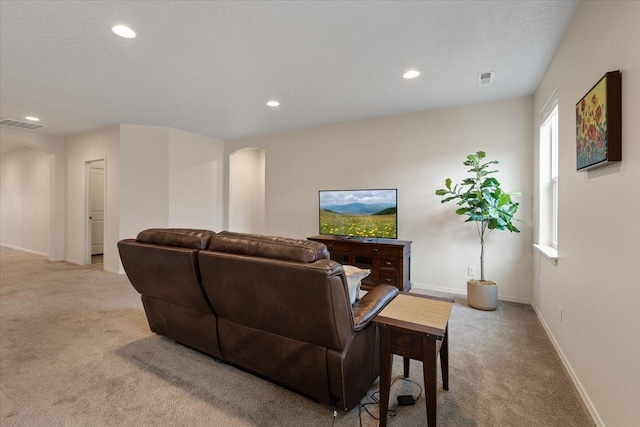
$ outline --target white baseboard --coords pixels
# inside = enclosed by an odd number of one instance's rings
[[[103,270],[112,273],[118,274],[122,274],[125,272],[122,272],[118,269],[111,268],[105,267],[104,268]]]
[[[17,246],[5,244],[3,243],[4,244],[0,244],[0,246],[6,247],[12,249],[34,254],[42,256],[49,257],[49,254],[47,253],[42,252],[29,249]]]
[[[65,259],[66,262],[74,264],[83,266],[86,265],[84,262],[79,261],[68,258]]]
[[[449,293],[466,295],[466,292],[457,289],[453,289],[444,287],[440,287],[427,285],[411,282],[412,288],[412,289],[416,289],[428,291],[434,291],[445,292]]]
[[[48,257],[49,261],[56,262],[64,261],[64,259],[60,259],[49,257],[49,259]]]
[[[498,299],[501,300],[509,302],[513,302],[523,304],[532,305],[532,301],[530,300],[519,298],[506,296],[502,295],[498,295]]]
[[[568,360],[562,351],[559,345],[547,324],[535,304],[531,303],[533,308],[544,329],[552,343],[571,379],[579,393],[589,412],[596,425],[599,427],[604,427],[605,425],[576,375]]]
[[[448,288],[444,287],[440,287],[415,283],[412,282],[412,288],[435,291],[446,292],[466,296],[466,290]],[[501,295],[499,295],[498,298],[500,300],[530,305],[533,303],[529,300]]]

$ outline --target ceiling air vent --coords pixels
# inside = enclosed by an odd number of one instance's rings
[[[491,82],[492,73],[490,72],[486,72],[484,73],[479,73],[478,76],[478,85],[483,85],[490,84]]]
[[[3,117],[0,121],[0,125],[7,126],[24,129],[33,130],[39,129],[47,126],[43,125],[29,122],[6,118]]]

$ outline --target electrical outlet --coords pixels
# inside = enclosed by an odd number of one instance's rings
[[[558,308],[558,317],[561,324],[562,322],[562,306],[559,305]]]
[[[468,275],[471,276],[475,276],[476,272],[475,267],[473,266],[468,266]]]

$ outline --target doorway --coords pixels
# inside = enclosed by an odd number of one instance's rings
[[[87,162],[88,215],[87,250],[87,264],[97,268],[103,269],[105,214],[105,193],[106,163],[105,159]]]

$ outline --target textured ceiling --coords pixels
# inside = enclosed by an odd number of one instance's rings
[[[165,1],[84,1],[0,2],[0,111],[3,117],[23,120],[26,115],[37,115],[48,127],[37,132],[66,136],[117,123],[168,126],[225,139],[371,117],[468,104],[533,94],[578,4],[574,1],[477,1],[371,2]],[[110,29],[114,24],[129,24],[139,37],[127,41],[114,35]],[[477,73],[494,71],[493,84],[477,86]],[[421,71],[421,76],[413,80],[401,79],[401,74],[411,67]],[[279,99],[281,106],[275,110],[265,106],[268,99]]]

